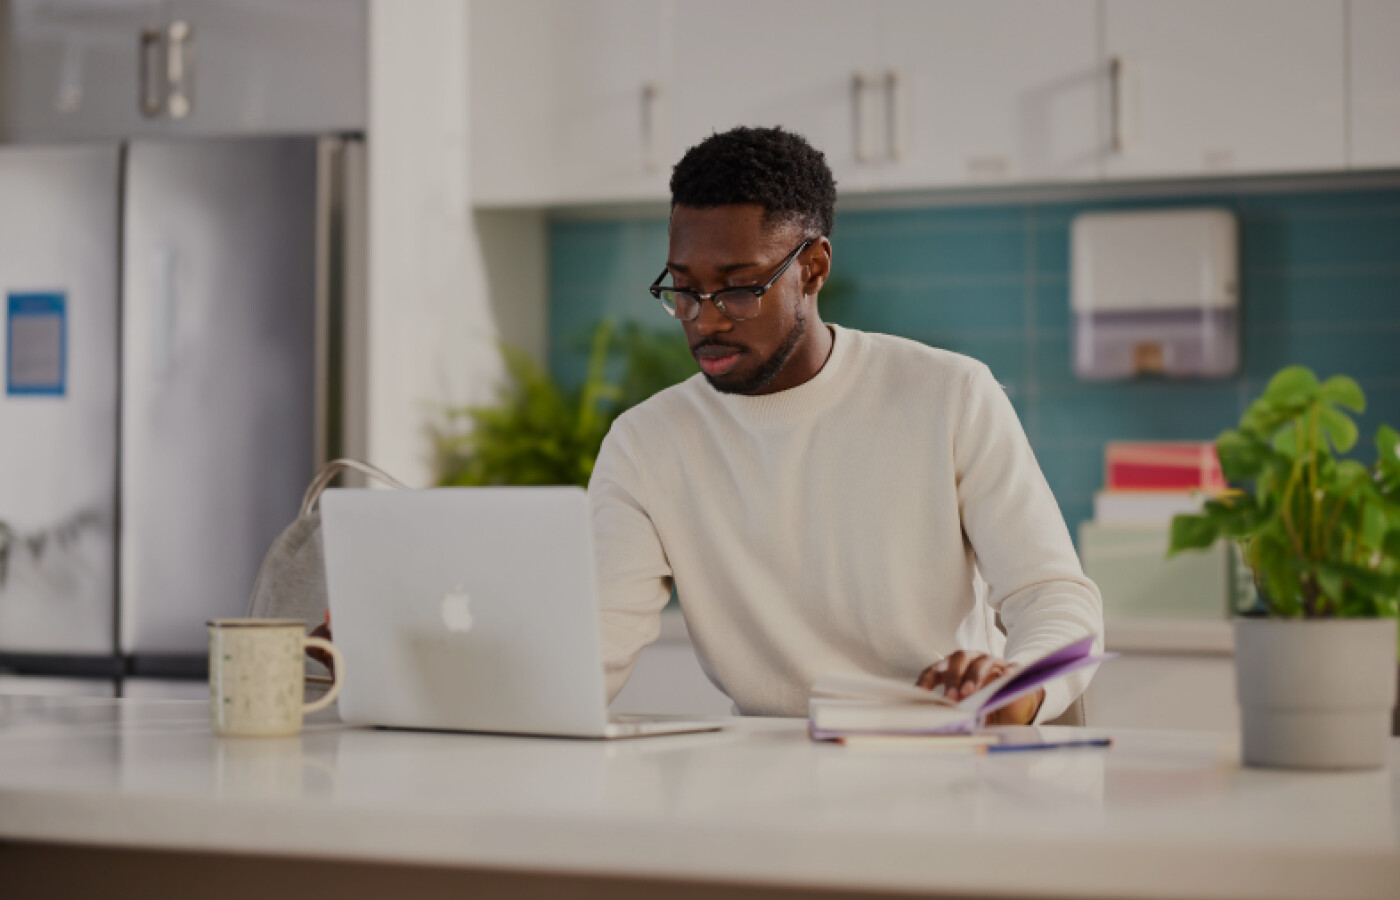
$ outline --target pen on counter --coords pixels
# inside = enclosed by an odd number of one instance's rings
[[[985,752],[991,753],[1014,752],[1099,747],[1108,747],[1112,745],[1112,739],[1107,737],[1056,742],[1017,744],[992,744],[985,747]]]

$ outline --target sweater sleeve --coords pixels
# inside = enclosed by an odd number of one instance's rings
[[[954,446],[958,484],[958,501],[963,530],[976,555],[978,567],[988,585],[988,600],[1007,628],[1006,659],[1022,665],[1086,635],[1095,636],[1095,652],[1101,651],[1103,640],[1102,600],[1095,584],[1084,575],[1061,512],[1036,461],[1010,400],[987,368],[978,363],[968,379]],[[1087,687],[1093,670],[1085,670],[1047,684],[1046,695],[1035,721],[1041,723],[1058,717]]]
[[[641,474],[628,450],[617,422],[602,444],[588,488],[593,524],[600,613],[601,644],[609,704],[627,682],[641,650],[656,639],[660,630],[660,612],[671,596],[672,572],[654,525],[647,512]]]

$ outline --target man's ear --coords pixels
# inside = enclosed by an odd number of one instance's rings
[[[831,270],[832,258],[832,245],[828,238],[823,236],[813,243],[808,260],[804,267],[806,274],[806,281],[804,285],[804,294],[808,296],[815,296],[829,279]]]

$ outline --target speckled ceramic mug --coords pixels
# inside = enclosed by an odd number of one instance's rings
[[[325,639],[305,635],[305,623],[291,619],[244,619],[216,619],[208,622],[211,720],[215,733],[228,736],[292,736],[300,732],[304,715],[326,708],[338,698],[345,665],[340,651]],[[304,703],[304,652],[308,646],[325,650],[334,658],[335,678],[331,688],[323,697],[311,703]]]

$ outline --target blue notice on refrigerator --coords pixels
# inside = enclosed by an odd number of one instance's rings
[[[7,302],[6,352],[6,392],[10,395],[24,395],[63,396],[66,392],[66,351],[67,347],[66,294],[59,292],[8,293]]]

